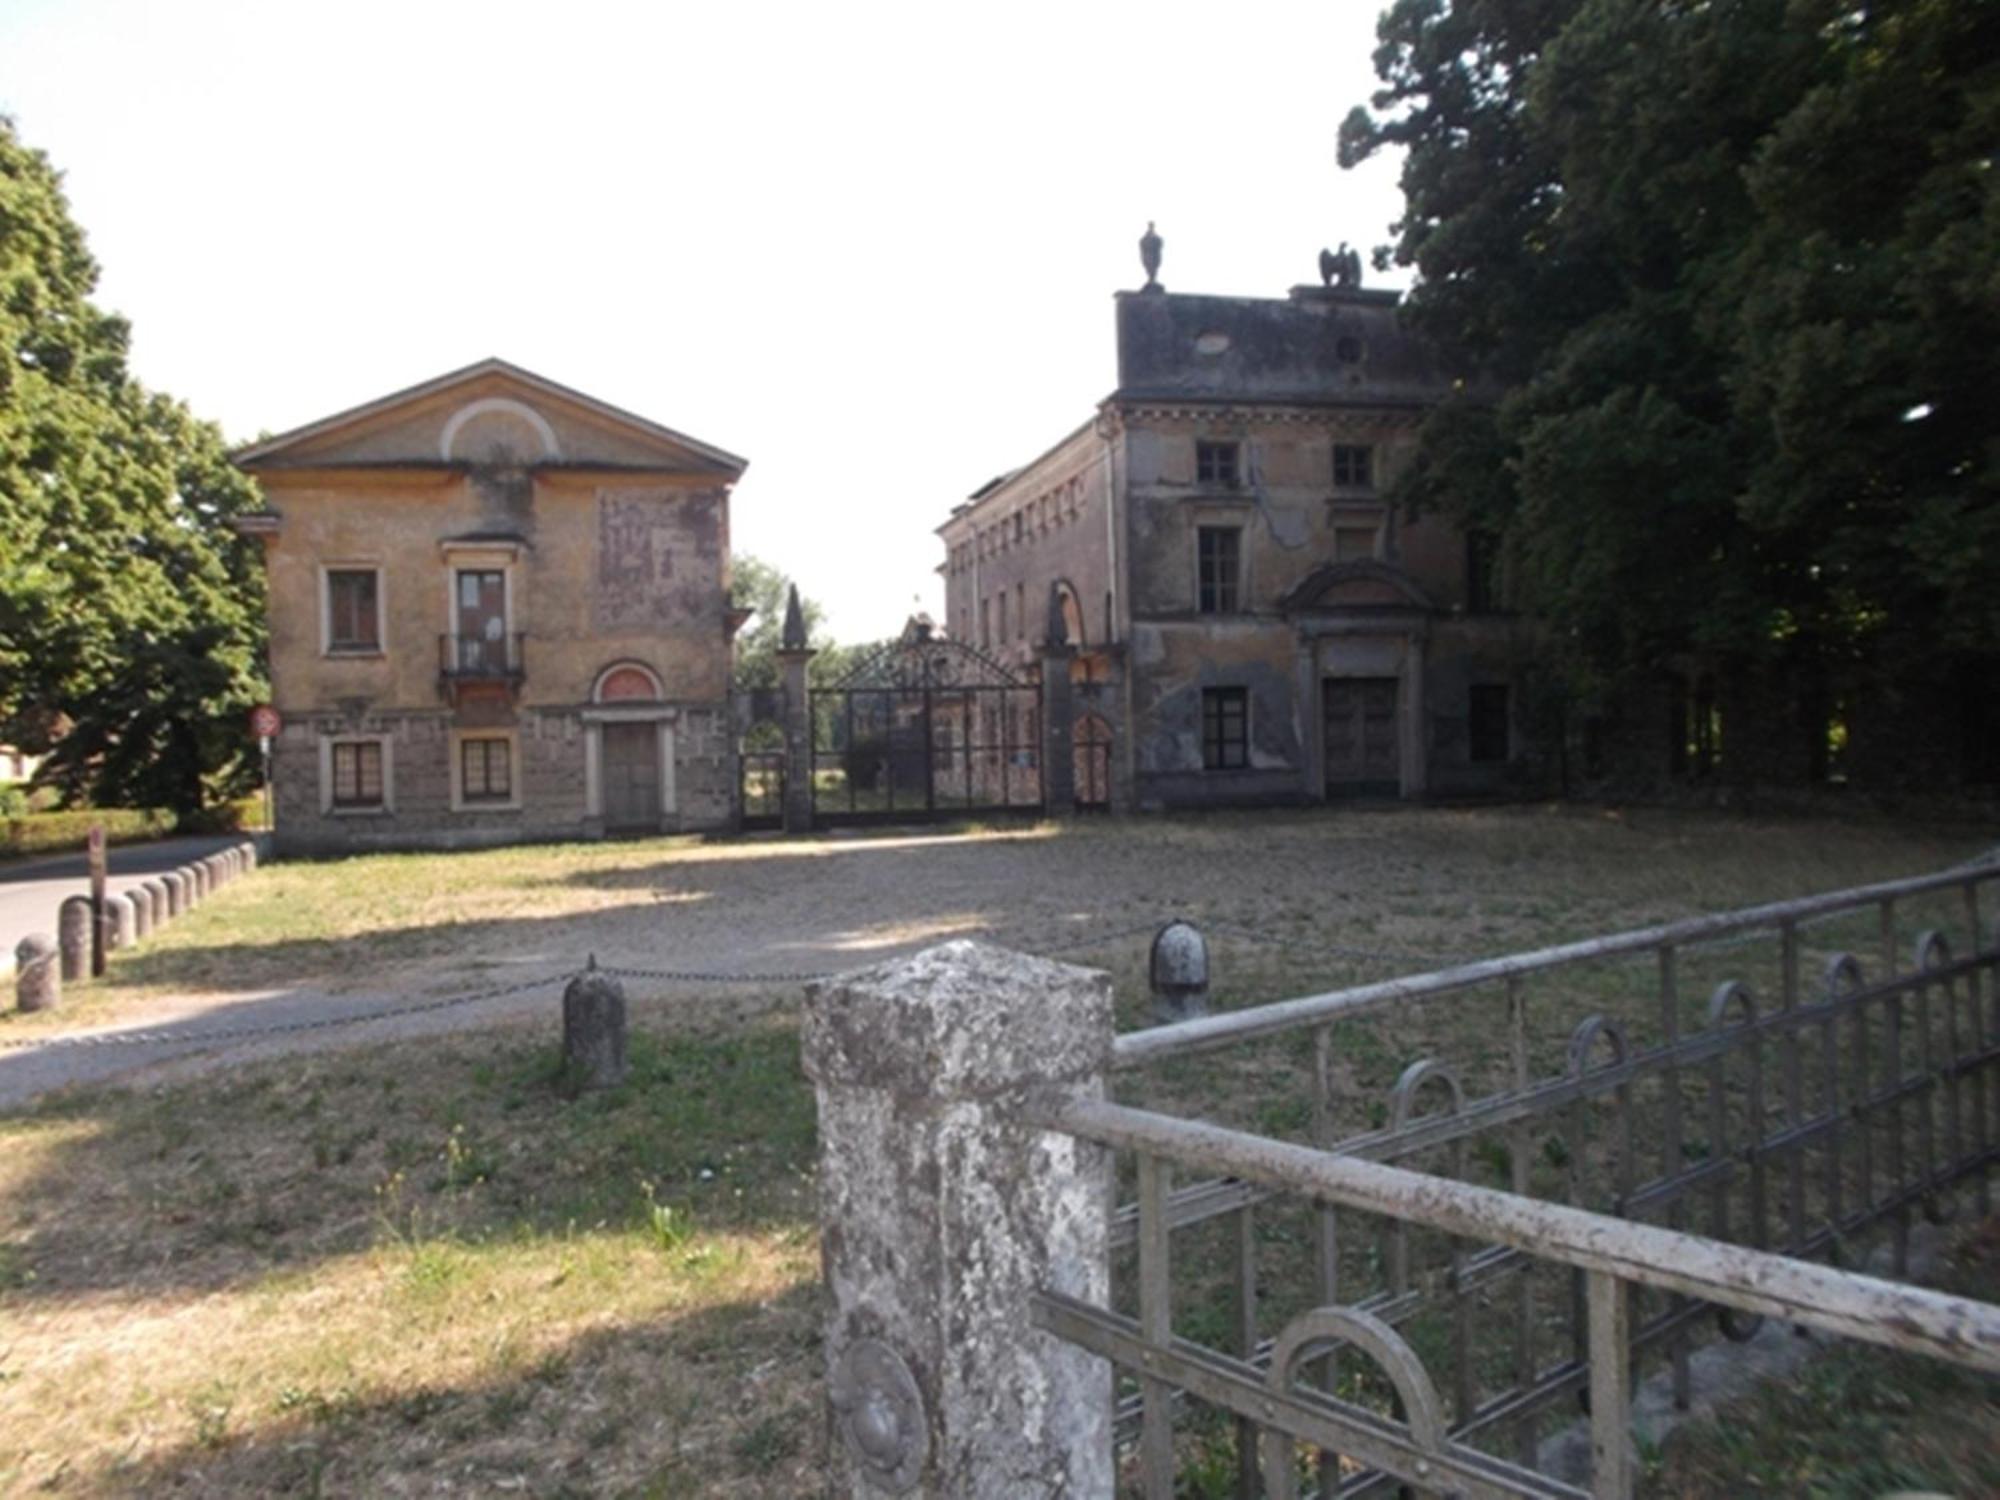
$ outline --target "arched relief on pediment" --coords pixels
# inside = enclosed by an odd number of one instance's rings
[[[1287,614],[1328,613],[1349,610],[1381,611],[1385,609],[1430,612],[1437,606],[1403,569],[1372,559],[1321,565],[1310,573],[1282,599],[1281,607]]]
[[[471,401],[453,411],[440,431],[440,457],[446,462],[463,462],[478,465],[519,465],[561,459],[561,447],[553,427],[541,413],[524,402],[507,397],[491,396]]]

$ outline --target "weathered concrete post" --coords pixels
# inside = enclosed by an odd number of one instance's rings
[[[1150,954],[1150,983],[1153,1021],[1157,1024],[1170,1024],[1208,1014],[1209,953],[1205,938],[1193,924],[1179,918],[1166,924],[1154,937]]]
[[[16,978],[16,1006],[24,1012],[55,1008],[60,1003],[62,975],[57,941],[45,934],[36,933],[23,938],[15,948]]]
[[[808,665],[817,652],[810,647],[796,585],[790,589],[778,657],[784,688],[784,735],[786,755],[782,827],[790,834],[810,831],[813,820],[813,737]]]
[[[92,903],[88,896],[74,895],[64,899],[59,908],[57,932],[60,950],[60,975],[64,981],[79,982],[88,977],[91,960],[92,929],[94,917]]]
[[[178,869],[164,873],[160,878],[167,894],[168,918],[179,917],[189,908],[189,889],[186,878]]]
[[[163,881],[156,876],[143,882],[140,888],[150,900],[152,909],[152,926],[156,928],[163,927],[168,922],[170,915],[167,889]]]
[[[563,1054],[566,1077],[578,1091],[616,1087],[627,1077],[627,1003],[622,987],[615,979],[592,968],[566,985],[563,998]]]
[[[150,895],[143,885],[130,887],[123,895],[130,904],[133,920],[133,938],[135,942],[142,941],[150,935],[152,928],[152,904]]]
[[[130,946],[135,940],[136,924],[133,905],[123,893],[110,893],[105,898],[105,914],[106,930],[105,947],[107,952],[114,951]]]
[[[210,894],[209,870],[202,861],[191,861],[185,868],[189,875],[196,903],[198,903]]]
[[[1029,1295],[1043,1287],[1101,1304],[1108,1294],[1108,1158],[1099,1148],[1019,1122],[1024,1099],[1044,1088],[1101,1096],[1113,1035],[1109,976],[967,941],[808,986],[802,1052],[818,1098],[823,1264],[831,1302],[825,1343],[835,1438],[831,1495],[1093,1500],[1113,1495],[1110,1373],[1105,1362],[1031,1325]]]
[[[1041,655],[1042,743],[1040,759],[1045,814],[1055,817],[1067,816],[1075,811],[1074,697],[1070,670],[1075,648],[1069,643],[1059,588],[1051,584],[1048,601],[1046,635]]]

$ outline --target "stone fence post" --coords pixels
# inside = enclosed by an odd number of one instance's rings
[[[784,693],[785,772],[782,817],[786,833],[810,832],[814,816],[813,757],[813,726],[808,668],[817,652],[810,645],[795,584],[789,590],[778,658]]]
[[[58,909],[57,935],[60,953],[60,975],[64,981],[77,983],[89,978],[94,911],[90,897],[73,894],[63,900]]]
[[[18,942],[15,950],[16,972],[16,1004],[20,1011],[29,1012],[53,1008],[60,1004],[62,976],[57,942],[45,933],[31,933]]]
[[[1101,1304],[1108,1296],[1109,1158],[1098,1148],[1020,1123],[1023,1101],[1045,1087],[1101,1095],[1114,1032],[1107,975],[960,940],[903,960],[809,985],[802,1047],[819,1106],[821,1251],[831,1303],[825,1345],[833,1426],[831,1495],[848,1496],[994,1497],[998,1500],[1106,1500],[1114,1493],[1110,1369],[1102,1360],[1031,1325],[1029,1295],[1043,1286]]]

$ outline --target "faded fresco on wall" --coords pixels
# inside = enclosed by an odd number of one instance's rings
[[[693,623],[720,607],[721,561],[719,500],[713,493],[600,491],[599,497],[594,627],[607,634],[643,633]]]

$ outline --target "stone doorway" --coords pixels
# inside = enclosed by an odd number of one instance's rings
[[[606,831],[621,833],[657,832],[660,826],[661,806],[660,785],[661,761],[659,726],[651,722],[611,723],[602,725],[603,808]]]
[[[1400,691],[1395,677],[1325,678],[1322,684],[1325,790],[1328,799],[1396,797],[1401,793]]]

